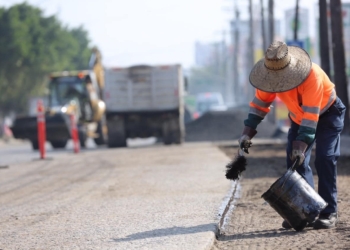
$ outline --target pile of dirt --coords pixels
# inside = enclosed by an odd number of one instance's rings
[[[225,111],[215,111],[209,112],[205,114],[196,120],[186,124],[186,141],[212,141],[233,140],[237,140],[241,135],[244,125],[244,120],[248,117],[248,112],[244,110],[236,109]],[[266,138],[275,137],[278,130],[277,126],[272,124],[265,120],[260,123],[258,127],[258,132],[255,138]]]

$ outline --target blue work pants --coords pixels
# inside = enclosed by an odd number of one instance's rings
[[[309,164],[313,145],[316,143],[315,167],[318,175],[318,193],[329,205],[320,213],[324,214],[337,212],[337,160],[340,154],[340,134],[344,126],[344,117],[346,108],[339,98],[337,98],[330,108],[324,113],[320,117],[316,128],[315,141],[310,145],[305,153],[305,161],[297,168],[297,172],[313,187],[314,187],[313,175],[312,170]],[[291,167],[293,163],[290,158],[292,150],[292,143],[298,135],[299,125],[292,121],[288,134],[287,157],[287,168]]]

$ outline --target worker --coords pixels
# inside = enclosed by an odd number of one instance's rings
[[[288,108],[291,125],[288,132],[288,141],[286,150],[287,156],[287,169],[291,167],[296,160],[298,165],[297,171],[307,182],[310,186],[314,187],[313,175],[309,164],[312,146],[316,143],[315,155],[315,166],[318,177],[318,193],[328,204],[315,221],[306,225],[315,229],[326,229],[335,227],[338,218],[337,209],[337,160],[340,154],[340,134],[344,126],[344,117],[346,108],[336,94],[335,87],[323,70],[316,64],[312,62],[307,52],[296,46],[287,46],[284,42],[274,41],[265,52],[265,57],[255,64],[249,76],[250,83],[256,88],[254,99],[250,103],[248,118],[244,122],[244,129],[239,140],[240,148],[248,154],[248,148],[252,145],[251,140],[257,132],[258,125],[270,110],[271,105],[275,98],[279,97]],[[287,221],[283,221],[282,226],[287,229],[292,228]]]

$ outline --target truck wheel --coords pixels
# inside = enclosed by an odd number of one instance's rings
[[[106,121],[105,118],[102,118],[101,121],[98,122],[96,132],[98,136],[97,138],[94,138],[94,141],[97,146],[106,144],[108,136],[107,133]]]
[[[182,144],[184,141],[185,136],[184,123],[182,127],[181,125],[180,118],[178,117],[177,116],[174,120],[173,135],[173,139],[174,143],[178,144]]]
[[[51,144],[54,149],[65,148],[67,143],[67,140],[58,140],[56,141],[50,141]]]
[[[181,135],[180,131],[169,131],[168,133],[164,134],[163,135],[163,141],[165,145],[169,145],[173,143],[177,144],[181,144],[183,141],[183,139]]]
[[[78,134],[80,146],[82,148],[86,148],[86,142],[87,138],[86,133],[85,131],[79,129]]]
[[[124,119],[120,118],[111,118],[111,120],[107,121],[108,131],[108,147],[111,148],[122,147],[126,147],[127,143],[125,129]]]
[[[38,150],[39,149],[39,145],[37,140],[32,140],[31,143],[33,151],[34,150]]]
[[[172,118],[163,122],[163,126],[162,130],[163,136],[163,142],[165,145],[169,145],[173,143],[180,144],[183,142],[183,137],[180,128],[178,120],[178,118]]]
[[[171,145],[172,143],[172,138],[169,136],[165,136],[167,137],[163,137],[163,141],[164,145]]]
[[[173,140],[175,144],[182,144],[183,142],[183,136],[181,134],[180,130],[176,130],[178,131],[174,131],[173,134]]]
[[[171,128],[171,121],[169,120],[167,120],[163,122],[162,129],[163,142],[165,145],[169,145],[173,143],[173,138]]]

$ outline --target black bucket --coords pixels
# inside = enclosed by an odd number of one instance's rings
[[[296,231],[300,231],[304,229],[308,222],[313,222],[319,214],[327,205],[327,203],[320,196],[303,178],[300,174],[295,171],[294,167],[296,164],[294,163],[293,167],[290,169],[270,187],[270,189],[263,194],[262,198],[269,203],[271,207],[287,221]]]

